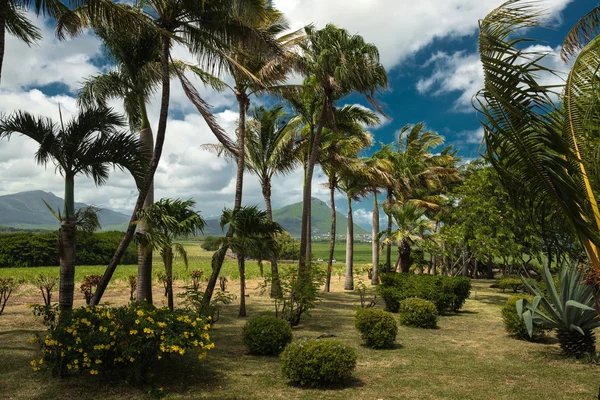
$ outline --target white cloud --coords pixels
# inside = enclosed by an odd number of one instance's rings
[[[319,28],[331,22],[346,29],[351,33],[357,33],[363,36],[365,40],[378,46],[383,64],[388,68],[392,68],[439,38],[462,37],[474,34],[478,28],[478,20],[484,17],[495,8],[502,4],[506,0],[418,0],[274,0],[275,5],[289,17],[295,29],[312,22]],[[571,0],[547,0],[544,4],[550,12],[550,17],[557,19],[560,13]]]
[[[459,51],[452,54],[448,54],[444,52],[437,52],[426,62],[425,66],[434,65],[434,69],[431,75],[420,79],[416,84],[417,91],[422,95],[431,95],[436,96],[454,93],[458,93],[458,97],[455,101],[455,110],[461,112],[473,112],[472,99],[484,85],[484,77],[482,67],[478,53],[467,54],[463,51]],[[569,72],[569,67],[560,60],[560,47],[553,48],[545,45],[535,45],[527,47],[524,51],[548,55],[543,60],[542,65],[558,73],[558,75],[545,72],[541,72],[538,77],[538,82],[543,85],[559,85],[564,84],[564,77]]]

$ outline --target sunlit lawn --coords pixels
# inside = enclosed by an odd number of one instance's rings
[[[159,364],[150,380],[154,385],[163,387],[168,398],[245,399],[542,399],[590,399],[597,398],[600,368],[586,363],[562,358],[555,343],[535,344],[508,338],[504,332],[500,315],[500,306],[508,296],[489,288],[491,281],[476,281],[463,313],[441,317],[437,331],[400,327],[397,348],[390,350],[373,350],[363,347],[353,324],[353,312],[358,303],[357,294],[342,291],[342,281],[333,279],[334,292],[324,295],[317,309],[294,332],[296,338],[333,334],[337,339],[357,349],[359,358],[354,380],[343,387],[324,389],[302,389],[288,384],[280,375],[278,359],[258,357],[247,355],[241,341],[241,329],[245,320],[236,318],[238,302],[222,308],[221,318],[210,333],[217,347],[201,362],[192,354],[174,358]],[[0,397],[10,399],[52,399],[97,397],[104,399],[147,398],[147,387],[139,388],[86,375],[57,379],[43,373],[33,373],[27,363],[39,354],[28,341],[32,333],[40,331],[43,327],[34,321],[25,303],[42,299],[36,292],[30,289],[16,295],[0,318],[0,358],[2,365],[0,376]],[[247,284],[251,296],[247,299],[249,316],[273,312],[272,302],[257,291],[258,279]],[[114,304],[125,304],[128,299],[128,288],[124,282],[116,282],[104,299]],[[160,287],[156,284],[154,294],[157,305],[166,304]],[[228,290],[237,292],[237,281],[231,281]],[[83,300],[79,296],[76,304],[81,305]]]

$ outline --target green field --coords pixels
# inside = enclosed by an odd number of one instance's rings
[[[211,259],[213,252],[203,250],[200,246],[200,242],[187,242],[185,246],[189,257],[188,271],[181,260],[177,259],[174,265],[174,277],[178,280],[187,280],[191,270],[204,270],[207,275],[211,270]],[[0,277],[10,277],[32,282],[41,274],[59,276],[59,267],[31,267],[29,268],[0,268]],[[367,243],[356,243],[354,261],[357,266],[371,263],[371,245]],[[336,243],[335,258],[338,262],[334,266],[333,275],[343,275],[345,267],[345,243]],[[93,274],[102,275],[106,268],[104,264],[94,266],[77,266],[75,279],[78,283],[84,276]],[[137,274],[137,265],[119,265],[116,270],[112,280],[126,282],[130,274]],[[220,274],[230,279],[239,279],[239,274],[236,259],[226,259]],[[321,242],[314,242],[313,247],[314,259],[322,258],[326,261],[329,253],[329,243]],[[260,270],[256,261],[247,261],[246,266],[246,277],[251,279],[260,277]],[[160,260],[155,253],[154,262],[154,275],[164,270]],[[264,270],[266,274],[269,270],[269,264],[264,262]]]

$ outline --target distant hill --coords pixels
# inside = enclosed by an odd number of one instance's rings
[[[301,233],[302,203],[298,202],[273,211],[273,217],[276,222],[280,223],[285,230],[295,237],[299,237]],[[316,198],[312,198],[311,210],[312,216],[311,220],[312,224],[312,232],[313,236],[324,235],[328,235],[331,227],[331,208],[324,202]],[[216,219],[206,220],[207,224],[204,233],[206,235],[223,235],[219,223]],[[347,217],[337,211],[336,226],[336,234],[345,236],[347,224]],[[354,231],[355,235],[370,235],[370,233],[358,225],[354,224]]]
[[[52,230],[56,230],[58,226],[57,220],[48,209],[42,200],[46,201],[53,209],[64,210],[64,200],[56,196],[52,192],[36,191],[28,191],[4,196],[0,196],[0,224],[3,228],[26,229],[38,230],[43,229]],[[129,220],[129,216],[109,209],[100,209],[99,218],[103,231],[116,230],[125,231]],[[75,203],[76,209],[88,206],[83,203]]]
[[[39,191],[30,191],[10,195],[0,196],[0,230],[14,229],[19,230],[56,230],[58,225],[55,218],[46,207],[42,199],[46,201],[53,209],[64,209],[64,200],[49,192]],[[302,203],[295,203],[273,211],[274,220],[281,224],[292,236],[299,237],[301,232]],[[328,235],[331,227],[331,208],[320,199],[312,198],[312,236]],[[107,209],[102,209],[99,216],[101,225],[104,231],[114,230],[125,231],[130,217],[124,214]],[[204,235],[223,235],[218,219],[208,219]],[[338,235],[346,234],[347,217],[337,211],[336,231]],[[368,235],[371,233],[354,223],[354,231],[356,235]],[[83,203],[75,203],[77,209],[88,206]]]

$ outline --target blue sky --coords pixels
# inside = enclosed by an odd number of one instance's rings
[[[382,61],[388,70],[390,90],[379,95],[391,120],[372,131],[376,140],[386,143],[395,140],[395,133],[405,124],[425,121],[428,127],[445,136],[447,144],[453,144],[465,159],[478,158],[481,131],[475,112],[470,105],[471,96],[481,87],[482,75],[477,53],[477,21],[503,2],[499,0],[297,0],[274,0],[275,5],[287,15],[294,30],[312,22],[321,27],[330,22],[359,34],[379,47]],[[89,34],[61,43],[53,35],[51,21],[37,20],[43,28],[44,40],[31,48],[9,37],[0,87],[0,112],[10,112],[18,108],[57,119],[59,103],[66,117],[76,112],[76,91],[86,77],[111,69],[103,57],[99,41]],[[235,167],[200,149],[200,144],[216,142],[204,122],[187,100],[178,84],[173,82],[171,111],[164,156],[156,176],[156,198],[167,197],[194,198],[205,216],[216,216],[225,207],[232,205],[235,185]],[[29,190],[51,191],[62,197],[62,180],[52,166],[38,167],[33,160],[35,145],[26,139],[14,137],[10,142],[0,142],[0,195]],[[597,4],[587,0],[546,0],[541,2],[548,10],[552,29],[533,29],[527,35],[544,40],[537,48],[550,52],[549,66],[564,71],[568,69],[556,56],[565,33],[579,18]],[[122,211],[130,210],[137,196],[132,178],[116,171],[104,187],[97,188],[87,179],[81,178],[76,181],[76,200]],[[232,95],[201,88],[201,92],[213,107],[219,121],[228,132],[234,133],[237,115],[236,102]],[[300,170],[288,176],[276,178],[273,190],[273,203],[276,208],[300,201],[302,180]],[[245,182],[245,203],[263,205],[260,186],[254,177],[247,176]],[[369,224],[372,201],[368,199],[354,205],[356,220],[365,227]],[[313,189],[314,195],[328,202],[328,191],[319,185],[326,179],[318,170]],[[149,108],[152,124],[157,124],[158,102],[155,98]],[[183,48],[175,48],[174,57],[190,61],[194,60]],[[344,212],[343,194],[339,194],[339,210]],[[354,95],[344,103],[363,102]],[[115,109],[122,110],[120,102],[114,102]]]

